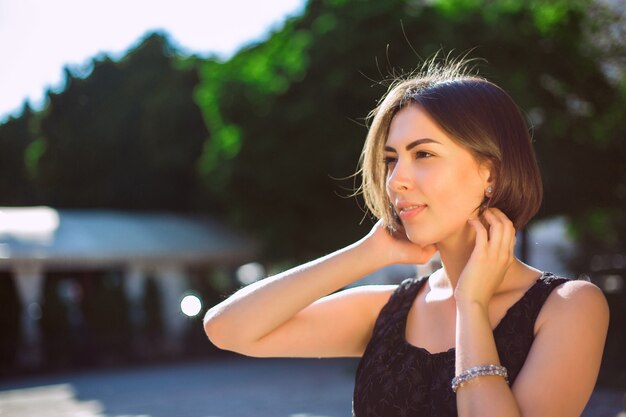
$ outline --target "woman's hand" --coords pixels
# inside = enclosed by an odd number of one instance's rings
[[[403,227],[392,233],[380,219],[365,238],[368,244],[372,245],[373,256],[382,256],[384,265],[397,264],[424,264],[435,254],[437,250],[435,245],[420,246],[410,241],[407,237]]]
[[[496,208],[488,208],[484,213],[484,219],[488,226],[488,231],[479,219],[470,219],[469,222],[473,227],[476,233],[476,240],[474,249],[467,263],[460,276],[455,291],[455,298],[458,304],[477,303],[486,309],[495,292],[503,280],[506,272],[514,260],[515,230],[512,223],[504,213]]]

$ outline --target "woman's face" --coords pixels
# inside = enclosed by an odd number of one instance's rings
[[[405,229],[408,238],[413,242],[421,245],[445,242],[457,238],[469,230],[468,219],[477,215],[477,209],[483,200],[489,181],[489,170],[487,166],[479,166],[470,152],[453,141],[431,118],[419,105],[410,105],[400,110],[392,121],[384,151],[387,168],[387,193]]]

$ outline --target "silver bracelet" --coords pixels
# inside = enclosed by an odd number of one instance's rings
[[[453,392],[457,392],[458,388],[468,381],[479,376],[483,376],[492,375],[499,376],[503,377],[508,385],[508,375],[507,370],[505,367],[498,365],[485,365],[483,366],[479,366],[473,367],[462,372],[457,376],[452,379],[451,387]]]

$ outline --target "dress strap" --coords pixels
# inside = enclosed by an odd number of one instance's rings
[[[551,273],[544,273],[516,304],[511,307],[494,331],[494,335],[498,352],[502,365],[507,368],[511,385],[515,382],[516,378],[523,366],[534,340],[534,333],[535,323],[542,308],[551,292],[569,279],[555,276]]]
[[[429,275],[425,276],[408,278],[402,281],[398,286],[392,295],[390,299],[402,305],[402,310],[406,309],[406,314],[411,307],[414,300],[421,287],[428,281]]]
[[[403,280],[394,291],[387,302],[380,311],[375,324],[372,337],[372,342],[381,341],[385,341],[385,343],[401,343],[404,339],[404,329],[402,325],[404,319],[411,307],[417,293],[426,280],[427,282],[428,276],[418,278],[414,277]]]
[[[547,272],[540,278],[530,292],[528,299],[529,306],[528,311],[532,313],[531,320],[533,326],[545,302],[554,289],[572,279],[557,276],[551,273]]]

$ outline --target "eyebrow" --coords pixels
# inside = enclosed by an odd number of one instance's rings
[[[432,143],[441,144],[441,143],[433,139],[427,138],[421,138],[423,139],[418,139],[413,141],[407,145],[406,145],[405,149],[408,151],[421,144],[428,143]],[[397,152],[394,148],[389,146],[385,146],[384,150],[390,152],[392,152],[397,153]]]

